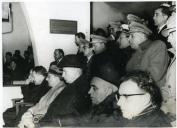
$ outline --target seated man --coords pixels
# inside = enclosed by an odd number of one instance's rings
[[[25,80],[24,75],[22,71],[20,66],[18,65],[17,64],[13,59],[10,64],[10,71],[9,69],[10,73],[10,76],[12,81],[18,80],[16,81],[21,80]]]
[[[105,121],[103,120],[107,120],[107,117],[111,116],[115,110],[117,110],[115,103],[116,101],[115,96],[117,93],[118,88],[117,87],[115,83],[118,83],[119,79],[118,74],[111,66],[112,65],[106,65],[105,64],[104,69],[101,73],[103,75],[98,74],[92,78],[91,83],[90,82],[91,87],[88,93],[90,95],[92,102],[92,106],[89,112],[85,114],[77,117],[72,118],[68,118],[69,122],[70,120],[70,124],[65,120],[67,119],[60,119],[60,122],[62,126],[105,126],[101,124]]]
[[[90,88],[89,81],[87,75],[83,75],[83,69],[85,66],[85,59],[80,56],[76,55],[66,55],[62,60],[59,66],[63,68],[63,75],[62,75],[67,85],[64,90],[60,93],[52,103],[49,108],[46,115],[45,116],[42,121],[46,121],[50,122],[56,119],[61,119],[62,117],[69,116],[79,116],[87,112],[89,109],[91,105],[90,96],[89,98],[88,92]]]
[[[64,51],[61,49],[55,49],[54,54],[54,58],[56,60],[52,62],[51,61],[50,66],[54,65],[58,66],[59,62],[61,61],[64,56]]]
[[[167,127],[171,126],[170,123],[169,119],[167,117],[160,109],[162,101],[162,98],[161,93],[159,89],[152,78],[148,73],[141,71],[135,71],[133,72],[128,74],[123,78],[122,79],[119,89],[119,98],[117,104],[120,108],[122,112],[122,114],[124,118],[123,119],[119,118],[117,120],[117,124],[115,124],[115,126],[132,127]]]
[[[48,75],[46,79],[48,82],[50,87],[52,87],[40,100],[36,105],[28,109],[27,112],[24,113],[18,126],[21,128],[27,127],[28,128],[34,128],[36,123],[38,123],[39,120],[44,117],[47,111],[49,106],[54,100],[63,90],[65,87],[65,85],[63,81],[61,81],[61,77],[62,73],[59,68],[55,66],[51,66],[49,70],[49,71]]]
[[[39,102],[39,101],[43,95],[44,96],[47,93],[50,88],[48,85],[48,82],[46,80],[46,76],[47,72],[45,68],[42,66],[37,66],[33,68],[29,79],[28,78],[29,85],[25,86],[22,86],[22,92],[24,96],[24,100],[27,102],[30,102],[35,104],[35,103]],[[29,84],[31,83],[33,83],[33,84]]]
[[[116,95],[118,89],[116,85],[99,77],[93,77],[90,84],[91,84],[91,88],[89,91],[89,93],[91,97],[93,106],[90,113],[89,114],[84,116],[85,117],[81,117],[81,121],[79,121],[79,125],[82,126],[105,126],[101,124],[106,120],[107,120],[107,117],[111,116],[114,112],[116,108],[114,104],[115,99],[115,95]],[[61,122],[62,124],[62,121]]]
[[[35,68],[31,70],[30,74],[29,79],[26,80],[28,85],[21,86],[21,88],[23,96],[23,101],[26,102],[34,104],[36,104],[41,98],[43,96],[47,93],[50,88],[48,85],[48,83],[45,78],[46,78],[46,73],[47,73],[46,69],[42,66],[36,66]],[[21,108],[17,116],[16,113],[15,107],[7,109],[3,114],[3,118],[5,123],[5,126],[14,126],[16,123],[16,118],[18,121],[20,117],[21,119],[21,115],[29,108],[29,106],[25,106]]]

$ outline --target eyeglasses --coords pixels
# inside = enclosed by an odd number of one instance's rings
[[[131,96],[132,96],[145,95],[145,93],[140,93],[138,94],[120,94],[122,95],[118,94],[116,95],[116,99],[119,99],[117,98],[122,96],[126,98],[127,98]]]

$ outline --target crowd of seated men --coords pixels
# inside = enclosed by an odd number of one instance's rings
[[[5,60],[3,66],[3,70],[4,84],[10,84],[13,82],[11,81],[18,80],[24,80],[28,77],[29,73],[30,70],[34,67],[34,63],[32,47],[30,46],[28,46],[27,50],[24,51],[24,56],[23,58],[20,52],[20,50],[15,50],[14,55],[13,53],[13,56],[11,52],[6,52],[5,56]]]
[[[32,128],[41,126],[50,127],[74,126],[89,127],[171,127],[176,125],[176,88],[175,74],[176,54],[176,42],[175,35],[176,31],[175,22],[176,14],[174,5],[163,4],[158,8],[155,11],[153,19],[159,30],[157,34],[152,31],[148,26],[148,22],[141,18],[132,14],[127,14],[127,22],[110,22],[108,29],[109,35],[107,36],[105,30],[98,28],[91,36],[91,41],[86,40],[85,36],[81,31],[75,35],[75,42],[78,47],[78,51],[77,54],[64,55],[63,49],[56,49],[54,52],[55,61],[51,63],[47,73],[42,77],[35,69],[43,66],[38,66],[32,69],[32,82],[34,86],[38,86],[37,81],[46,80],[48,85],[48,89],[33,106],[24,110],[21,110],[17,116],[13,118],[14,123],[8,123],[9,119],[5,116],[7,112],[4,113],[5,126],[17,126],[20,128]],[[166,38],[166,42],[157,35],[160,35]],[[152,35],[157,37],[152,41]],[[32,89],[30,94],[33,95]],[[167,47],[169,43],[171,46]]]

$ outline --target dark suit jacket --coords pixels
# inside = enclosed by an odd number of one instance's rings
[[[119,120],[116,121],[119,123],[119,128],[120,126],[125,127],[171,127],[170,121],[171,122],[170,118],[165,114],[164,113],[163,111],[159,110],[154,110],[154,111],[146,113],[146,114],[136,117],[131,120],[128,120],[123,118]]]
[[[109,116],[112,116],[115,111],[120,113],[121,112],[116,110],[118,110],[116,106],[115,105],[116,101],[115,96],[116,92],[114,93],[113,93],[107,97],[104,101],[97,105],[91,108],[89,112],[81,116],[75,117],[71,116],[66,118],[60,118],[61,125],[64,126],[74,126],[78,127],[79,126],[86,127],[101,126],[105,126],[101,124],[104,123],[105,119],[106,121]]]
[[[58,60],[60,61],[54,61],[50,63],[50,66],[54,65],[58,66],[62,59]]]
[[[117,84],[119,79],[121,75],[121,69],[120,64],[121,66],[121,60],[119,60],[120,56],[119,51],[114,49],[115,48],[111,48],[107,49],[101,53],[97,54],[92,57],[92,61],[90,65],[90,73],[92,77],[94,76],[98,76],[106,80],[115,83],[113,84]],[[113,81],[109,80],[112,79],[115,74],[115,77],[117,77],[117,81]],[[108,76],[108,68],[110,69],[112,73],[111,72]]]
[[[42,96],[43,96],[47,93],[50,88],[48,85],[48,83],[45,79],[41,84],[42,85],[38,85],[30,84],[25,86],[21,86],[22,94],[23,94],[24,102],[30,102],[35,104],[36,103],[40,100]]]
[[[172,121],[163,111],[159,110],[155,110],[148,112],[140,116],[135,117],[131,120],[126,119],[122,117],[119,113],[115,114],[115,113],[110,116],[101,116],[100,114],[99,120],[97,119],[95,119],[95,121],[96,122],[83,125],[81,126],[85,126],[104,127],[171,127],[171,126],[170,122]]]

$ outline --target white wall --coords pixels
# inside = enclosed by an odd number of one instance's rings
[[[107,4],[103,2],[94,2],[93,5],[93,28],[95,29],[100,28],[104,28],[102,29],[106,30],[106,28],[108,25],[110,21],[119,21],[124,20],[125,16],[124,14],[117,10],[118,9],[113,8]]]
[[[34,54],[36,55],[35,60],[35,64],[38,65],[44,65],[47,69],[51,61],[53,61],[53,53],[54,49],[58,48],[62,48],[66,54],[72,53],[76,53],[77,49],[77,48],[74,42],[74,35],[60,34],[51,34],[50,32],[49,19],[73,20],[77,21],[78,29],[77,27],[78,32],[82,32],[86,34],[86,35],[89,40],[90,26],[90,3],[88,2],[24,2],[26,3],[22,3],[22,7],[25,13],[25,15],[29,29],[33,47]]]
[[[3,87],[3,112],[8,108],[9,108],[13,107],[12,100],[12,99],[19,98],[23,98],[22,92],[21,91],[21,87],[19,86],[11,86],[7,87]],[[12,92],[13,90],[13,94]]]
[[[22,56],[25,49],[26,50],[28,45],[32,44],[31,43],[29,36],[29,34],[25,18],[21,8],[20,3],[16,2],[18,3],[13,2],[15,3],[12,3],[13,22],[13,31],[11,33],[7,33],[5,34],[5,32],[8,32],[11,28],[11,27],[10,23],[6,22],[2,22],[2,31],[4,34],[2,34],[3,54],[4,52],[4,54],[8,51],[13,52],[17,49],[20,49]]]

